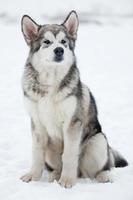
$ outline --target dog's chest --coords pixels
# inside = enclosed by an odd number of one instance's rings
[[[61,139],[62,139],[62,127],[64,116],[63,110],[61,104],[54,101],[54,98],[52,98],[48,96],[45,97],[40,99],[40,101],[38,103],[38,107],[39,117],[41,122],[46,128],[49,136],[52,137],[57,137]]]
[[[55,84],[55,80],[57,79],[56,75],[57,77],[56,73],[56,69],[54,69],[48,68],[50,69],[45,68],[45,69],[41,74],[40,72],[39,78],[39,82],[45,85],[51,85]]]

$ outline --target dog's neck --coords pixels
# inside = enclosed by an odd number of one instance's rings
[[[79,75],[79,73],[75,63],[68,68],[68,71],[67,72],[65,67],[60,68],[56,66],[55,68],[51,68],[51,71],[47,67],[48,70],[42,70],[42,72],[38,72],[33,65],[29,62],[27,62],[23,78],[23,88],[25,96],[27,96],[33,100],[36,101],[38,101],[41,97],[46,96],[54,96],[52,95],[58,96],[58,99],[61,99],[68,95],[72,93],[74,93],[78,90],[73,89],[76,87],[80,80]],[[62,92],[63,90],[63,94]]]
[[[47,64],[45,62],[43,66],[36,65],[35,63],[32,63],[33,68],[38,72],[38,80],[40,84],[40,85],[45,87],[46,86],[50,88],[57,88],[62,80],[63,80],[65,76],[68,72],[71,67],[70,63],[69,66],[67,63],[67,65],[63,63],[59,64],[58,63],[56,64],[57,63]]]

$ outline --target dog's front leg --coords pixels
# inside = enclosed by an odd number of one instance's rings
[[[62,157],[62,163],[63,163],[61,176],[59,182],[60,185],[64,187],[69,188],[73,186],[76,183],[78,166],[79,155],[81,136],[82,128],[82,124],[80,120],[79,119],[75,119],[77,120],[71,121],[69,127],[65,128],[64,133],[64,151]]]
[[[34,123],[33,120],[31,124],[32,134],[32,165],[30,171],[20,178],[25,182],[34,181],[40,180],[42,173],[44,169],[45,157],[45,153],[47,145],[48,139],[47,133],[40,123]]]

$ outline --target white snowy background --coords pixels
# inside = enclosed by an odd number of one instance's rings
[[[39,0],[34,1],[30,0],[0,0],[0,200],[94,200],[133,200],[133,0]],[[118,168],[112,170],[113,183],[102,184],[88,179],[78,179],[76,185],[71,189],[62,189],[56,182],[52,183],[48,183],[45,171],[42,179],[38,182],[24,183],[18,178],[22,175],[29,169],[31,158],[31,144],[30,121],[28,116],[24,108],[21,86],[21,78],[28,50],[22,35],[21,30],[20,21],[23,14],[29,14],[39,23],[61,23],[64,19],[65,15],[74,8],[79,14],[80,22],[76,51],[78,66],[80,70],[82,81],[86,83],[91,89],[97,101],[100,121],[111,145],[122,153],[129,162],[129,166],[125,168]]]

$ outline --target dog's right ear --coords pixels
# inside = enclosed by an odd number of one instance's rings
[[[38,35],[38,31],[40,26],[34,21],[33,20],[32,18],[27,15],[24,15],[22,18],[21,22],[21,26],[22,32],[26,41],[29,46],[33,40],[34,41],[37,37]]]

